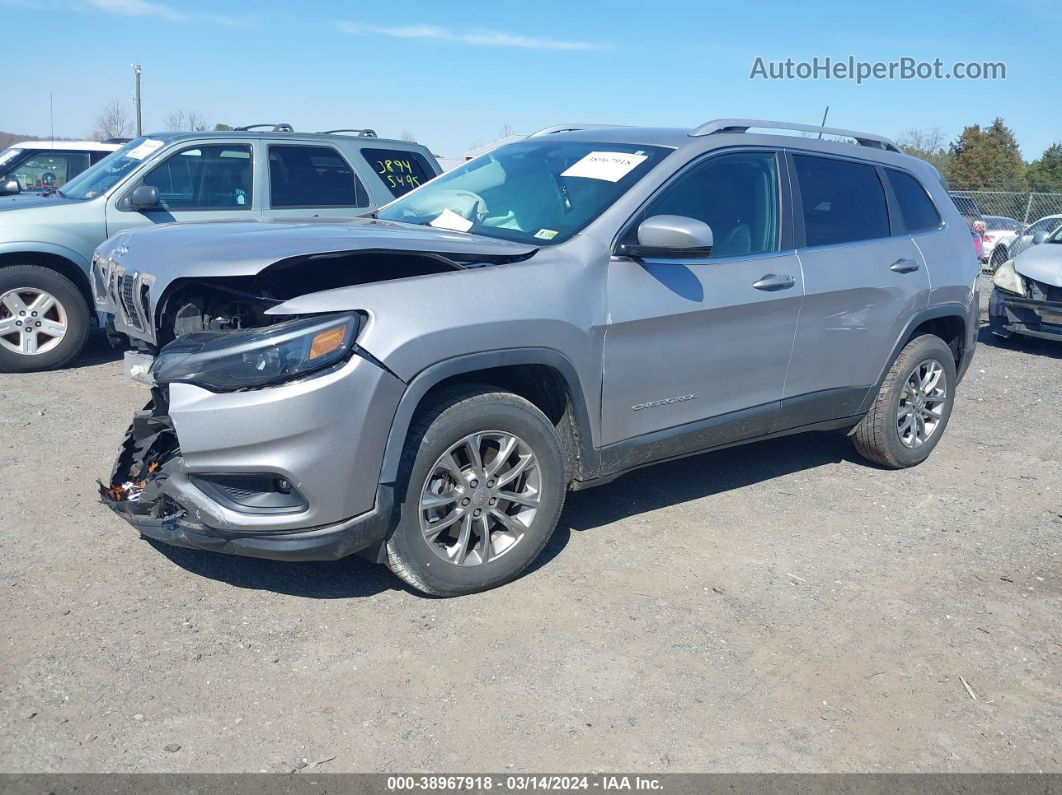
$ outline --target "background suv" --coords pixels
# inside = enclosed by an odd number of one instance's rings
[[[365,214],[436,176],[441,171],[435,157],[420,144],[378,138],[373,130],[335,130],[324,133],[295,133],[289,125],[268,125],[268,132],[246,128],[229,132],[162,133],[141,137],[128,143],[50,195],[0,200],[0,373],[55,369],[79,353],[94,322],[89,274],[92,252],[102,241],[119,231],[177,222],[285,219],[314,216],[349,217]]]
[[[978,327],[977,276],[969,230],[933,168],[876,135],[825,129],[856,144],[779,135],[776,127],[819,133],[819,128],[759,121],[719,120],[693,130],[608,128],[536,136],[490,151],[382,208],[377,218],[332,224],[178,226],[117,235],[96,252],[101,275],[127,275],[136,310],[128,328],[152,363],[153,402],[136,416],[102,498],[146,536],[181,545],[281,559],[326,559],[361,551],[427,594],[453,595],[495,586],[516,576],[539,554],[555,528],[568,489],[587,488],[638,467],[703,451],[806,430],[848,429],[860,453],[885,468],[913,467],[930,455],[949,421],[957,386],[972,357]],[[193,321],[204,330],[174,336],[173,317]],[[245,321],[203,327],[202,322],[241,314]]]

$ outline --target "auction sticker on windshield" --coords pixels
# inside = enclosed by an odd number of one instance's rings
[[[473,222],[467,219],[447,208],[429,223],[433,227],[455,231],[466,232],[472,228]]]
[[[580,177],[596,179],[612,182],[618,181],[647,159],[647,155],[616,152],[596,152],[591,152],[575,163],[562,173],[561,177]]]
[[[142,160],[163,146],[163,140],[148,139],[127,153],[126,156],[136,160]]]

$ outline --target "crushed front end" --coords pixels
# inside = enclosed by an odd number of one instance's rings
[[[351,344],[357,325],[347,317],[334,315],[252,332],[213,332],[186,336],[162,350],[153,367],[152,401],[133,417],[108,482],[100,484],[101,501],[147,537],[167,544],[283,560],[330,560],[356,552],[377,558],[392,521],[392,485],[379,482],[390,423],[405,387],[401,381]],[[336,352],[310,373],[304,366],[323,345]]]
[[[1045,339],[1062,340],[1062,287],[1042,282],[1016,272],[1011,260],[998,269],[994,278],[995,286],[990,297],[989,308],[990,329],[998,336],[1006,338],[1014,334]]]
[[[102,502],[135,525],[141,520],[149,520],[174,527],[186,518],[186,512],[164,493],[163,486],[173,471],[181,465],[180,449],[172,422],[167,413],[167,400],[163,389],[152,389],[152,399],[143,410],[135,413],[132,423],[127,431],[107,484],[98,483]]]

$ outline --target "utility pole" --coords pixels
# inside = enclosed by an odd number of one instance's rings
[[[139,138],[142,134],[141,91],[141,67],[139,63],[133,65],[135,77],[135,91],[134,98],[136,113],[136,134]]]

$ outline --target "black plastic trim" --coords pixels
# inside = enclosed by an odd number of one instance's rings
[[[593,430],[581,383],[574,366],[564,355],[553,349],[530,347],[481,352],[448,359],[430,366],[411,379],[399,403],[391,426],[380,474],[380,483],[393,483],[397,477],[399,462],[414,413],[421,400],[430,389],[446,379],[480,370],[519,365],[538,365],[550,367],[559,372],[566,382],[577,438],[576,459],[573,463],[577,477],[583,467],[596,459],[592,441]]]

